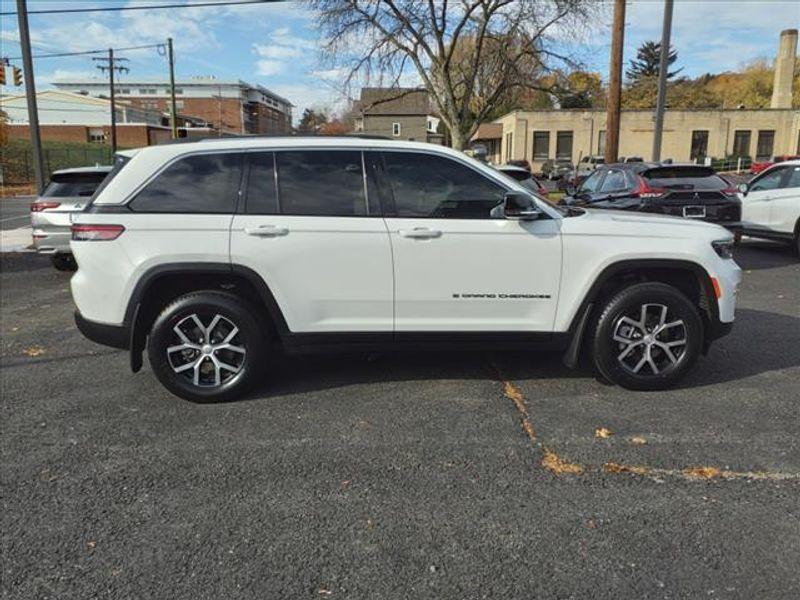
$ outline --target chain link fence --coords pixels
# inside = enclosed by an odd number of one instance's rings
[[[78,146],[74,147],[43,148],[43,160],[46,179],[55,171],[68,168],[111,164],[112,160],[110,148],[106,146]],[[10,143],[4,145],[0,158],[0,165],[3,185],[11,186],[28,184],[35,181],[32,150],[28,147],[17,144]]]

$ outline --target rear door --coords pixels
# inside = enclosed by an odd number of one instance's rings
[[[350,149],[303,149],[248,153],[245,201],[241,211],[233,219],[231,235],[231,262],[254,270],[267,284],[281,310],[291,332],[391,332],[393,324],[392,256],[386,227],[381,215],[376,193],[368,196],[363,152]]]
[[[431,153],[398,150],[383,152],[383,180],[388,182],[392,199],[386,218],[393,250],[395,281],[395,332],[552,332],[561,268],[561,245],[559,220],[545,216],[539,220],[526,222],[491,217],[491,210],[501,202],[507,189],[464,161]]]

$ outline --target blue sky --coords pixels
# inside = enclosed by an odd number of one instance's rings
[[[30,15],[30,26],[35,53],[89,50],[157,43],[172,35],[175,41],[178,78],[210,74],[222,79],[237,79],[262,84],[294,102],[298,116],[306,106],[342,106],[346,98],[341,89],[342,72],[332,69],[321,52],[313,15],[301,4],[289,3],[58,15]],[[701,1],[676,0],[673,27],[673,46],[679,50],[679,64],[689,76],[734,69],[753,58],[774,56],[780,30],[800,25],[800,2],[784,1]],[[630,0],[627,7],[625,53],[626,62],[642,41],[660,38],[663,3],[659,0]],[[611,13],[609,7],[583,39],[562,44],[582,59],[589,68],[605,74],[608,62]],[[88,56],[36,60],[37,87],[44,89],[56,78],[93,76],[99,74]],[[130,77],[166,75],[166,60],[154,50],[122,52],[130,61]],[[181,0],[28,0],[29,9],[93,7],[115,4],[169,3]],[[16,18],[5,16],[0,27],[3,56],[19,56]],[[16,8],[14,0],[0,0],[3,12]],[[7,86],[5,93],[18,91]]]

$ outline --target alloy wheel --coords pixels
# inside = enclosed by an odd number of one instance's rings
[[[670,319],[670,311],[667,305],[648,303],[618,317],[614,326],[612,338],[618,349],[617,360],[626,371],[639,376],[661,375],[674,369],[680,362],[686,351],[688,340],[687,328],[685,322],[679,318]]]
[[[205,388],[218,387],[228,382],[241,372],[245,361],[246,349],[239,339],[239,329],[232,320],[219,314],[205,316],[205,324],[202,316],[193,312],[179,321],[173,328],[173,344],[166,348],[167,359],[175,374],[185,378],[195,386]]]

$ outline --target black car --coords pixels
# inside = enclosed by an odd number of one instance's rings
[[[601,165],[561,202],[566,205],[608,209],[630,210],[699,219],[731,226],[741,220],[741,202],[734,186],[710,168],[705,166],[643,163]]]

